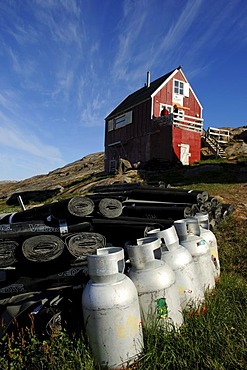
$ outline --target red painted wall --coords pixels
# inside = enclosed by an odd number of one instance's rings
[[[189,144],[190,146],[190,151],[191,155],[189,159],[189,164],[191,164],[195,162],[200,160],[201,140],[201,134],[197,132],[194,132],[178,128],[178,127],[173,126],[173,143],[172,143],[174,151],[177,157],[180,159],[180,149],[179,144]]]
[[[153,115],[158,118],[160,111],[160,104],[174,105],[173,104],[173,100],[172,102],[173,94],[173,80],[176,79],[181,81],[186,82],[181,72],[182,71],[178,71],[172,79],[159,91],[153,99]],[[194,117],[198,114],[201,119],[202,117],[202,110],[200,105],[194,95],[191,89],[190,90],[189,97],[184,97],[183,100],[183,106],[189,108],[188,112],[186,109],[185,114]]]

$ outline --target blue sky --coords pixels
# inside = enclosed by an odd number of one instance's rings
[[[89,154],[104,150],[104,118],[128,95],[145,85],[147,71],[151,71],[151,81],[182,65],[182,69],[203,106],[204,127],[235,127],[247,125],[246,113],[247,99],[247,0],[0,0],[0,180],[20,180],[39,174],[44,174],[77,160]]]

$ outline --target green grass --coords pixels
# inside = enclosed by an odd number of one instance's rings
[[[233,217],[231,217],[222,221],[219,228],[215,232],[217,239],[220,241],[219,246],[219,251],[221,262],[222,267],[222,271],[226,272],[229,276],[236,275],[245,279],[245,283],[246,285],[247,273],[247,247],[246,249],[247,233],[246,220],[238,220]]]
[[[7,336],[2,340],[1,350],[0,367],[1,370],[23,370],[21,369],[30,370],[58,370],[77,370],[81,369],[90,370],[97,369],[94,365],[92,357],[85,340],[82,338],[71,339],[65,332],[58,337],[47,340],[40,341],[32,331],[27,328],[24,332],[22,329],[17,337]]]
[[[236,189],[236,185],[239,186],[239,184],[238,183],[234,183],[224,184],[224,188],[222,185],[222,183],[216,183],[218,182],[210,183],[206,184],[201,182],[194,182],[196,183],[185,184],[178,187],[179,188],[181,188],[189,190],[197,190],[204,191],[206,190],[209,194],[209,196],[212,196],[213,193],[221,193],[222,189],[226,192],[229,191]]]
[[[206,312],[190,314],[190,313],[185,314],[185,323],[178,332],[165,333],[161,331],[158,333],[145,333],[146,343],[143,360],[138,364],[138,369],[172,369],[176,370],[193,369],[244,369],[247,365],[246,358],[247,354],[246,349],[247,321],[244,312],[246,308],[247,298],[247,290],[245,285],[243,279],[235,275],[229,276],[223,272],[221,280],[214,293],[207,297],[206,302]]]

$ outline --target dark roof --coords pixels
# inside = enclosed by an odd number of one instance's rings
[[[152,82],[151,82],[149,87],[145,86],[135,92],[131,94],[122,101],[106,118],[107,119],[108,119],[113,116],[115,116],[122,113],[126,111],[130,108],[150,98],[152,94],[156,91],[161,84],[166,81],[166,79],[177,69],[174,69],[168,73]],[[181,67],[176,68],[180,70]]]

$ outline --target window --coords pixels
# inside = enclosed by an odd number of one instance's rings
[[[112,119],[108,121],[108,132],[113,130],[114,128],[114,120]]]
[[[174,80],[174,93],[177,94],[184,95],[184,84],[185,86],[184,82],[178,80]]]
[[[118,128],[124,126],[126,123],[126,118],[124,114],[123,116],[121,116],[115,119],[115,128]]]
[[[160,104],[160,114],[164,107],[165,108],[170,112],[168,113],[172,113],[172,106],[167,105],[163,104]]]
[[[116,129],[120,128],[128,124],[132,123],[132,111],[129,111],[122,115],[108,121],[108,132],[113,130]]]

